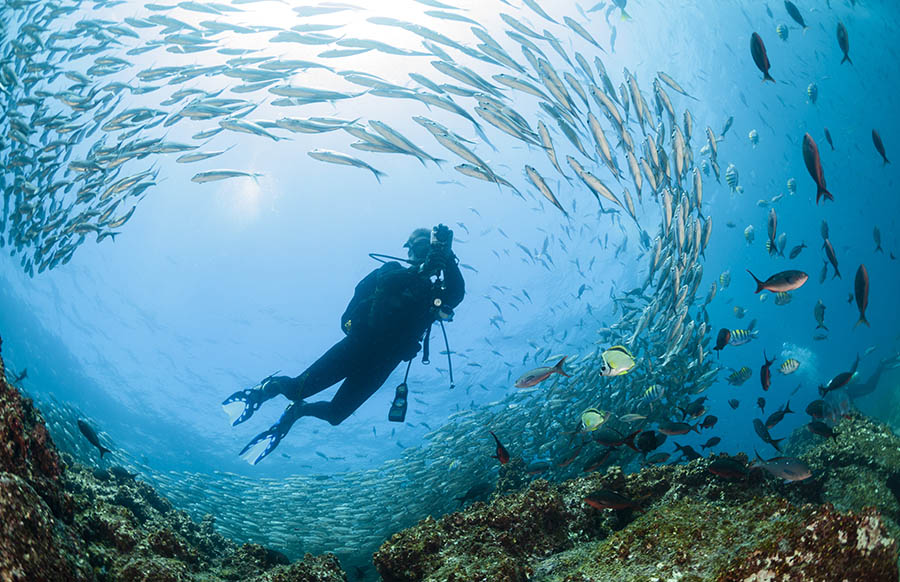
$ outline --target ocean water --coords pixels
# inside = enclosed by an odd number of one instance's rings
[[[271,545],[291,556],[335,550],[346,565],[359,564],[390,534],[423,518],[455,509],[469,486],[497,478],[492,429],[515,457],[559,463],[571,450],[569,435],[585,407],[650,414],[650,423],[680,419],[682,408],[700,389],[719,425],[698,435],[670,438],[661,451],[721,436],[716,452],[777,453],[755,435],[751,422],[789,401],[794,411],[771,432],[777,439],[809,421],[803,410],[824,384],[859,360],[859,383],[898,351],[897,166],[883,163],[870,136],[877,129],[890,160],[900,151],[894,101],[899,85],[894,37],[900,9],[888,1],[797,2],[809,30],[802,31],[780,2],[628,1],[626,20],[611,3],[540,2],[553,23],[520,2],[455,2],[452,7],[394,0],[356,8],[262,1],[216,5],[204,12],[192,4],[3,2],[2,68],[3,247],[0,251],[0,323],[5,361],[16,371],[27,370],[24,388],[45,406],[56,442],[89,463],[101,462],[73,427],[76,418],[88,418],[114,452],[114,461],[134,469],[197,518],[211,512],[224,534]],[[295,377],[342,336],[339,319],[358,281],[378,265],[367,253],[405,254],[401,246],[413,228],[449,225],[466,283],[466,297],[447,329],[456,383],[451,390],[441,333],[433,334],[431,364],[412,363],[407,422],[391,424],[386,417],[403,366],[341,426],[302,418],[271,456],[251,467],[236,455],[248,440],[277,420],[288,401],[276,398],[240,427],[231,428],[219,405],[225,397],[277,371]],[[665,225],[665,206],[643,176],[640,200],[619,135],[590,90],[576,52],[591,65],[600,57],[617,92],[629,70],[650,110],[645,129],[636,121],[633,98],[626,124],[637,158],[651,159],[644,137],[651,134],[674,164],[673,125],[684,131],[683,111],[693,118],[692,157],[679,187],[672,178],[673,203],[689,199],[688,224],[712,226],[706,249],[673,250],[679,236]],[[584,156],[535,97],[492,80],[494,75],[516,75],[548,93],[501,13],[544,38],[531,38],[561,79],[566,72],[587,90],[587,104],[566,84]],[[116,180],[149,170],[154,184],[120,202],[107,221],[133,213],[112,239],[90,231],[65,263],[40,272],[33,253],[71,224],[100,222],[79,212],[110,207],[100,194]],[[285,117],[383,121],[444,164],[356,149],[348,132],[295,133],[265,124]],[[462,67],[493,83],[499,99],[536,133],[538,120],[548,127],[564,177],[555,169],[536,135],[529,141],[506,134],[477,114],[479,88],[437,70],[437,59]],[[154,139],[225,153],[196,163],[175,162],[184,152],[134,155],[120,166],[77,170],[71,162],[96,160],[98,149]],[[466,161],[441,145],[411,117],[428,116],[461,136],[492,172],[516,188],[474,179],[453,169]],[[455,86],[442,94],[478,123],[409,95],[386,96],[347,80],[348,71],[420,93],[436,93],[408,74]],[[648,278],[656,241],[693,274],[676,336],[677,289]],[[897,374],[887,371],[874,392],[852,404],[896,428]],[[810,276],[783,306],[770,291],[757,294],[747,268],[761,278],[792,268]],[[613,344],[629,344],[637,358],[634,372],[614,379],[597,376],[600,353]],[[512,387],[519,374],[566,354],[573,378],[552,377],[533,391]],[[627,188],[636,206],[634,220],[623,206],[598,199],[565,161],[571,155],[622,199]],[[480,40],[466,23],[439,14],[450,13],[474,20],[523,68],[473,57]],[[806,132],[816,141],[832,201],[819,201],[801,150]],[[623,178],[618,183],[596,155],[586,111],[600,118]],[[261,64],[307,60],[266,87],[239,93],[241,71],[287,71]],[[285,85],[343,92],[343,97],[286,105],[268,89]],[[748,344],[712,351],[719,328],[745,329],[753,319],[759,335]],[[320,162],[307,154],[317,148],[349,153],[384,173]],[[677,81],[690,98],[661,83],[677,114],[674,122],[656,103],[654,80],[661,71]],[[248,120],[277,138],[226,129],[208,138],[193,138],[226,118]],[[854,280],[860,264],[869,272],[868,326],[859,325]],[[748,45],[754,31],[763,39],[776,83],[763,82]],[[233,110],[201,120],[182,111],[202,94]],[[785,256],[770,256],[764,246],[770,209],[777,213],[777,234],[787,234]],[[382,48],[340,57],[325,52],[353,48],[352,39],[372,39],[415,54],[390,54]],[[821,279],[824,220],[842,276]],[[196,184],[197,172],[225,168],[259,175]],[[640,314],[652,302],[665,305],[653,330],[634,333]],[[537,169],[566,213],[549,204],[526,175],[525,166]],[[160,112],[118,128],[106,125],[133,107]],[[639,398],[652,383],[665,385],[666,395],[651,413]],[[721,181],[702,169],[710,160],[707,126],[715,136]],[[835,29],[841,21],[849,31],[851,64],[843,63]],[[758,379],[764,353],[774,359],[772,387],[764,392]],[[585,450],[572,466],[554,468],[546,478],[576,476],[589,454]],[[725,377],[744,365],[753,372],[744,386],[729,386]],[[694,205],[693,167],[703,177],[702,205]],[[828,332],[816,328],[813,309],[822,300]],[[801,362],[792,376],[776,371],[787,357]],[[600,46],[589,43],[563,17],[581,24]],[[739,190],[730,189],[724,173],[733,163]],[[692,332],[678,349],[670,349],[690,321]],[[52,216],[65,209],[67,222],[54,226]],[[170,105],[174,91],[196,91]],[[800,243],[808,245],[794,260],[786,257]],[[621,463],[636,471],[638,462],[625,454]],[[205,75],[189,76],[192,67],[211,67]],[[75,204],[79,190],[96,192]],[[156,80],[150,73],[177,66]]]

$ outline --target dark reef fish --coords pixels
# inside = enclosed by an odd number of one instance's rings
[[[780,452],[780,448],[778,444],[785,439],[773,439],[769,433],[762,420],[758,419],[753,419],[753,424],[756,434],[766,443],[772,446]]]
[[[753,278],[757,284],[756,294],[765,289],[776,293],[790,291],[800,288],[808,279],[808,275],[804,272],[796,270],[788,270],[777,273],[771,276],[765,281],[759,280],[748,268],[747,271]]]
[[[808,25],[805,22],[799,10],[796,5],[789,0],[785,0],[784,4],[786,9],[788,13],[795,22],[801,26],[804,32],[808,29]]]
[[[769,74],[770,64],[764,43],[758,33],[754,32],[752,35],[750,44],[752,57],[757,67],[764,75],[763,81],[770,81],[774,83],[776,81]]]
[[[642,453],[646,454],[658,448],[668,440],[666,435],[652,430],[648,430],[643,432],[637,437],[636,442],[638,448]]]
[[[705,449],[713,447],[717,445],[721,442],[721,438],[719,437],[711,437],[705,444],[701,445],[701,449],[705,450]]]
[[[808,248],[804,241],[799,245],[793,247],[789,255],[789,259],[795,259],[801,253],[803,249]]]
[[[837,37],[839,46],[843,53],[843,58],[841,61],[841,65],[845,62],[852,64],[849,55],[849,40],[847,30],[842,22],[838,22],[837,29]]]
[[[508,450],[503,446],[496,435],[491,431],[489,432],[493,437],[496,443],[496,454],[491,457],[498,460],[501,464],[505,464],[509,461],[510,457]]]
[[[856,373],[859,362],[859,357],[858,355],[850,371],[843,372],[837,375],[830,380],[826,386],[819,386],[819,392],[821,396],[824,396],[830,392],[841,389],[851,381]]]
[[[682,446],[676,443],[675,445],[676,450],[682,454],[681,460],[689,462],[703,457],[701,454],[697,452],[689,445]]]
[[[825,238],[823,245],[827,258],[832,265],[834,269],[834,273],[833,278],[835,277],[842,278],[839,272],[838,267],[838,263],[834,249],[829,239]]]
[[[882,157],[884,166],[890,163],[885,154],[885,149],[880,135],[877,130],[873,129],[872,132],[872,137],[874,145],[877,151]]]
[[[767,460],[762,459],[758,453],[756,453],[757,461],[755,465],[762,468],[773,475],[787,481],[792,482],[804,480],[812,476],[810,469],[803,461],[792,457],[777,457]]]
[[[713,461],[707,468],[713,474],[728,480],[739,480],[745,478],[749,473],[748,469],[744,463],[738,459],[730,457],[722,457]]]
[[[772,364],[775,360],[775,358],[769,360],[766,355],[765,350],[764,351],[764,357],[765,363],[761,366],[760,371],[760,378],[762,387],[764,391],[767,391],[771,385],[771,372],[770,368]]]
[[[834,200],[833,195],[826,189],[826,183],[817,146],[810,134],[806,133],[803,139],[802,151],[805,164],[807,169],[817,186],[816,201],[817,205],[822,195],[828,200]]]
[[[80,419],[76,421],[80,431],[91,444],[97,448],[100,452],[101,460],[105,453],[110,453],[111,451],[100,444],[99,438],[94,429],[83,420]]]
[[[658,427],[658,431],[664,435],[673,436],[683,435],[686,434],[692,430],[699,433],[696,425],[692,426],[687,423],[679,422],[664,421],[659,423]]]
[[[771,414],[768,418],[765,423],[766,428],[770,430],[779,423],[783,419],[786,414],[795,412],[789,408],[789,400],[784,407]]]
[[[808,423],[807,428],[815,434],[828,438],[836,438],[837,435],[830,426],[825,423],[821,421],[815,420]]]
[[[720,352],[725,346],[729,344],[731,337],[731,331],[727,328],[721,328],[718,333],[715,346],[714,351]]]
[[[835,150],[833,143],[831,135],[827,127],[824,130],[825,137],[833,152]]]
[[[860,315],[858,320],[854,326],[855,327],[861,323],[870,326],[865,316],[865,312],[868,304],[869,280],[867,270],[864,264],[860,264],[856,274],[854,288],[856,301]]]
[[[593,492],[583,499],[589,505],[597,509],[612,509],[616,510],[633,509],[641,510],[639,504],[628,497],[607,489],[602,489]]]

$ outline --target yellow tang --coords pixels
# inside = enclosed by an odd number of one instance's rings
[[[610,348],[602,353],[603,364],[601,368],[601,374],[604,376],[618,376],[626,374],[635,366],[636,360],[629,350],[623,346],[619,345]]]
[[[584,430],[590,432],[595,430],[605,423],[610,416],[610,413],[605,411],[601,411],[595,408],[587,408],[581,415],[581,422]]]

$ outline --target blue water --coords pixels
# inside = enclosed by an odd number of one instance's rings
[[[514,379],[534,365],[535,346],[549,354],[585,355],[599,349],[596,331],[618,321],[609,297],[642,285],[649,257],[639,246],[640,232],[623,212],[620,226],[597,212],[597,202],[580,183],[559,181],[544,153],[485,125],[497,152],[480,143],[475,151],[526,194],[527,199],[452,171],[458,161],[409,118],[425,114],[474,139],[470,123],[410,100],[367,98],[305,106],[300,114],[263,103],[249,118],[272,119],[291,114],[384,120],[433,155],[454,160],[442,170],[407,157],[356,152],[344,132],[310,135],[281,133],[285,141],[223,131],[202,149],[234,148],[212,161],[176,165],[173,154],[157,158],[160,182],[147,193],[117,239],[82,243],[69,264],[29,277],[8,253],[0,253],[0,324],[5,362],[17,370],[28,368],[25,388],[39,400],[67,402],[104,432],[115,448],[153,474],[230,472],[253,480],[384,468],[410,448],[432,446],[425,436],[459,410],[479,410],[510,395]],[[742,328],[756,318],[759,338],[744,346],[728,346],[715,363],[723,368],[749,366],[754,377],[737,389],[720,380],[704,394],[719,423],[714,430],[676,440],[696,447],[714,434],[723,438],[716,451],[776,453],[755,436],[751,424],[759,395],[767,399],[766,416],[789,399],[796,411],[771,432],[779,439],[808,420],[801,410],[817,396],[816,387],[851,366],[857,354],[875,347],[859,364],[862,377],[897,350],[899,266],[889,255],[899,253],[896,165],[883,166],[869,135],[877,127],[890,158],[900,158],[895,100],[900,84],[893,36],[900,12],[893,2],[801,2],[810,29],[802,34],[779,3],[743,2],[632,2],[625,22],[614,12],[608,20],[616,29],[615,51],[601,56],[616,86],[627,66],[650,101],[654,73],[665,70],[698,101],[669,92],[679,113],[687,106],[694,118],[693,159],[699,165],[707,124],[719,135],[729,115],[735,122],[717,148],[723,183],[704,175],[704,209],[714,224],[696,304],[722,272],[730,270],[732,281],[708,307],[712,340],[719,327]],[[413,229],[439,223],[454,228],[454,250],[464,265],[467,295],[448,331],[457,387],[450,388],[439,333],[433,337],[431,366],[413,362],[409,384],[413,395],[406,424],[388,423],[386,414],[403,366],[353,416],[336,428],[311,417],[299,421],[275,453],[255,467],[236,457],[243,444],[278,418],[287,400],[270,401],[248,423],[232,429],[219,406],[222,399],[276,371],[295,377],[342,336],[339,319],[358,281],[377,265],[366,253],[403,254],[402,244]],[[468,14],[498,32],[505,28],[496,11],[511,11],[540,30],[547,28],[592,61],[596,50],[567,28],[546,23],[526,8],[516,11],[499,3],[467,4]],[[374,52],[344,59],[340,66],[374,73],[402,85],[411,71],[438,77],[424,57],[390,57]],[[760,300],[746,268],[762,278],[788,268],[805,270],[811,278],[786,307]],[[809,245],[796,260],[769,257],[764,248],[768,208],[756,204],[780,194],[777,229],[789,235],[785,254],[802,241]],[[800,144],[806,131],[817,141],[833,202],[815,203],[815,187],[803,163]],[[387,174],[380,184],[365,170],[319,163],[305,154],[316,146],[356,154]],[[131,58],[135,66],[117,77],[127,81],[142,68],[216,60],[208,54],[177,55],[156,51]],[[869,327],[857,326],[857,304],[846,302],[859,264],[869,269]],[[822,219],[827,221],[843,278],[820,282]],[[522,174],[523,164],[535,165],[548,180],[571,218],[546,203]],[[764,38],[776,84],[763,83],[748,50],[753,30]],[[190,176],[210,167],[261,172],[261,178],[194,184]],[[259,44],[280,58],[313,58],[322,47],[267,44],[259,34],[234,46]],[[473,471],[494,472],[493,445],[486,427],[464,445],[481,459]],[[645,185],[638,221],[653,238],[658,230],[659,213]],[[387,14],[429,24],[422,4],[390,2]],[[115,19],[150,13],[138,3],[101,7],[93,17]],[[184,121],[168,130],[167,139],[180,142],[216,123]],[[834,30],[839,19],[849,30],[853,65],[842,64]],[[814,341],[813,307],[820,298],[826,305],[827,341]],[[757,379],[764,351],[774,358],[772,388],[764,394]],[[254,22],[278,22],[288,9],[267,1],[253,16]],[[600,9],[588,27],[608,52],[610,30]],[[186,85],[212,90],[238,83],[238,79],[199,77]],[[130,106],[158,105],[170,88],[140,96],[124,95]],[[323,74],[312,72],[296,76],[294,84],[334,88]],[[530,261],[516,242],[538,253],[547,238],[551,267]],[[737,167],[744,193],[732,194],[723,177],[729,163]],[[893,385],[857,404],[877,414]],[[536,124],[534,99],[515,99],[509,104]],[[470,38],[467,24],[439,23],[443,35]],[[546,2],[550,15],[579,15],[573,3]],[[775,371],[787,356],[801,361],[800,370],[787,378]],[[418,38],[384,33],[379,40],[419,48]],[[352,11],[322,20],[364,26]],[[518,408],[501,413],[526,423],[537,411]],[[470,59],[465,64],[486,76],[501,71]],[[577,423],[580,407],[558,417],[559,426]],[[880,228],[884,253],[874,253],[873,227]],[[504,437],[511,452],[526,446],[510,433]],[[810,103],[805,89],[813,81],[819,87],[816,104]],[[557,131],[561,165],[570,147]],[[490,299],[501,305],[504,322],[490,325],[497,311]],[[782,22],[791,28],[785,42],[774,31]],[[755,241],[748,245],[742,231],[755,227]],[[826,125],[835,141],[833,152],[824,139]],[[621,154],[625,185],[635,192]],[[737,304],[748,311],[739,321],[732,311]],[[265,92],[234,96],[260,101]],[[786,192],[789,178],[797,181],[797,193]],[[752,129],[760,136],[756,148],[747,136]],[[731,397],[742,401],[734,412],[726,403]],[[514,300],[526,289],[533,302]],[[90,58],[70,63],[83,71]],[[334,387],[313,399],[332,397]],[[627,236],[627,249],[614,255]]]

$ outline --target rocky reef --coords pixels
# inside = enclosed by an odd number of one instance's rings
[[[801,428],[793,435],[790,450],[813,468],[814,478],[788,484],[748,464],[743,454],[737,457],[738,474],[729,479],[712,473],[709,467],[724,456],[697,459],[689,464],[650,467],[626,476],[618,466],[556,485],[537,479],[518,492],[502,496],[495,494],[489,503],[476,502],[467,509],[436,519],[428,518],[386,541],[375,555],[375,565],[385,582],[489,581],[493,582],[686,581],[897,581],[898,575],[896,524],[900,486],[900,441],[890,430],[860,416],[843,420],[836,428],[838,438],[825,440]],[[584,501],[597,492],[607,492],[612,505],[632,506],[621,509],[597,509]]]
[[[429,517],[385,542],[374,556],[375,567],[385,582],[582,582],[610,580],[644,582],[897,581],[900,524],[900,439],[886,427],[859,415],[842,420],[835,428],[836,437],[826,439],[801,428],[792,435],[786,453],[803,459],[813,472],[811,479],[788,484],[753,466],[743,454],[729,460],[729,478],[711,472],[725,455],[697,459],[685,465],[652,466],[628,475],[616,466],[557,484],[533,477],[520,459],[514,459],[502,467],[497,486],[473,487],[472,499],[482,499],[493,489],[493,497],[437,519]],[[348,580],[335,555],[307,556],[293,564],[282,554],[255,544],[239,545],[217,533],[212,515],[197,523],[136,476],[120,468],[93,469],[57,452],[38,411],[6,378],[0,361],[0,581],[195,582],[327,582]]]
[[[347,578],[335,555],[307,556],[291,564],[285,556],[255,544],[239,545],[215,532],[212,515],[197,524],[159,495],[153,488],[122,469],[96,470],[77,464],[71,457],[58,455],[38,410],[7,381],[3,363],[0,357],[0,582],[225,582],[346,582]]]

